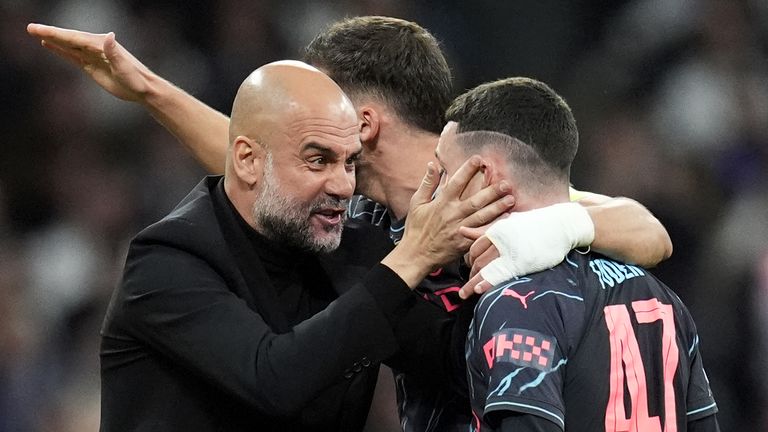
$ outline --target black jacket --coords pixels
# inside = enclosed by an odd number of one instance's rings
[[[275,294],[256,254],[238,227],[221,189],[221,177],[206,177],[167,217],[142,231],[131,243],[122,283],[113,295],[102,330],[101,360],[102,378],[102,431],[164,431],[361,430],[370,404],[379,361],[392,357],[397,366],[419,373],[445,374],[433,363],[447,357],[445,340],[452,335],[451,323],[440,310],[413,294],[398,276],[378,262],[392,247],[383,232],[371,226],[349,224],[345,229],[339,250],[319,260],[338,295],[323,311],[291,328],[281,318]],[[429,372],[419,371],[421,361],[432,362]]]

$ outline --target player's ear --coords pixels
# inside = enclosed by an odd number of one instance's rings
[[[263,170],[263,165],[266,153],[264,147],[254,140],[246,136],[237,136],[233,142],[232,157],[232,164],[235,175],[242,181],[247,184],[252,188],[258,183],[262,176]]]
[[[358,113],[361,122],[360,129],[360,138],[363,146],[369,149],[375,146],[376,141],[377,143],[380,128],[381,114],[373,105],[367,104],[359,106]]]
[[[479,171],[483,174],[483,188],[501,180],[498,176],[498,171],[496,167],[492,161],[488,161],[484,159],[483,165]]]

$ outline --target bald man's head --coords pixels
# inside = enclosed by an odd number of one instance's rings
[[[300,62],[282,61],[265,65],[252,73],[239,88],[233,107],[229,131],[230,139],[225,177],[225,191],[243,218],[261,233],[270,238],[314,251],[328,251],[338,246],[345,213],[346,201],[354,191],[354,161],[361,149],[357,116],[352,103],[335,83],[319,70]]]
[[[269,135],[283,127],[289,127],[293,117],[307,114],[311,116],[326,113],[339,116],[340,121],[345,115],[356,119],[355,109],[340,87],[326,75],[314,67],[299,61],[286,60],[267,64],[257,69],[247,77],[238,90],[232,109],[229,133],[230,145],[239,134],[269,141]]]

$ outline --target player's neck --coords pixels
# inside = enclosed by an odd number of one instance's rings
[[[393,219],[400,220],[406,216],[409,208],[411,198],[418,188],[426,171],[428,161],[435,161],[434,153],[437,142],[437,135],[423,132],[400,133],[389,142],[389,154],[385,156],[380,179],[380,187],[388,208]]]
[[[554,191],[550,193],[541,193],[531,194],[518,190],[515,196],[515,205],[513,209],[514,212],[520,212],[527,211],[550,206],[556,204],[570,202],[568,192]]]

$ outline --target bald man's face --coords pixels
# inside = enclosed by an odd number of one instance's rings
[[[355,160],[361,149],[357,114],[351,102],[331,79],[313,67],[294,61],[282,61],[264,65],[249,75],[239,89],[233,106],[230,128],[231,145],[228,158],[225,189],[242,216],[248,218],[255,229],[269,238],[313,251],[331,251],[339,245],[348,200],[355,188]]]
[[[302,109],[287,115],[280,127],[269,139],[262,177],[253,211],[255,224],[266,235],[315,252],[328,252],[338,247],[345,218],[347,203],[355,188],[355,160],[361,151],[357,120],[353,110],[316,110]]]

